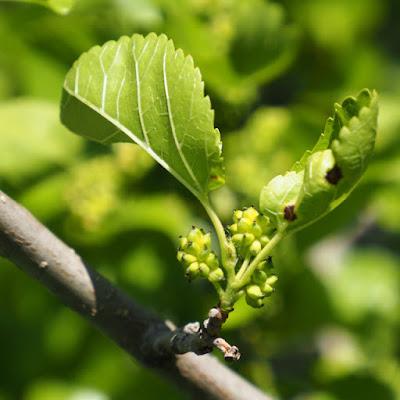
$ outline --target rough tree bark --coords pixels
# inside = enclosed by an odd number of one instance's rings
[[[187,340],[192,333],[189,328],[174,331],[173,326],[139,305],[85,263],[74,250],[65,244],[38,221],[24,208],[0,190],[0,255],[8,259],[25,272],[39,281],[54,293],[63,303],[83,316],[127,352],[146,366],[155,369],[191,393],[192,397],[201,399],[210,398],[229,400],[272,400],[267,395],[208,354],[199,356],[190,351],[184,354],[173,354],[193,350],[187,343],[198,343],[198,340]],[[223,349],[225,344],[218,340],[214,345]],[[194,335],[199,330],[192,326]],[[184,343],[181,348],[179,342]]]

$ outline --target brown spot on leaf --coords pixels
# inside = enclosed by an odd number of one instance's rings
[[[342,173],[341,168],[340,170],[339,166],[335,165],[332,169],[328,171],[325,177],[328,182],[334,185],[336,185],[343,176]]]
[[[294,205],[289,205],[284,208],[284,218],[289,221],[294,221],[297,217],[294,211]]]

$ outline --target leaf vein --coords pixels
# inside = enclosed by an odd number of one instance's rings
[[[168,47],[166,45],[163,57],[163,73],[164,91],[167,105],[168,117],[172,135],[179,155],[187,171],[201,193],[202,189],[198,181],[183,152],[176,133],[176,129],[173,118],[171,107],[169,92],[167,77],[166,66],[166,59],[167,51]]]

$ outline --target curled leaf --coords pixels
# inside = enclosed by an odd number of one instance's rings
[[[296,203],[302,187],[304,172],[289,171],[284,175],[279,175],[272,179],[262,190],[260,196],[260,207],[263,213],[269,216],[271,221],[278,229],[286,225],[286,221],[294,218],[295,217],[289,214],[291,209]]]
[[[272,179],[263,189],[260,196],[260,209],[271,217],[277,229],[297,230],[311,223],[320,218],[340,204],[352,191],[366,169],[374,148],[376,133],[378,108],[376,92],[364,89],[355,97],[348,97],[340,105],[336,103],[334,116],[328,119],[325,128],[313,150],[306,152],[300,160],[294,164],[291,171],[282,176],[278,176]]]

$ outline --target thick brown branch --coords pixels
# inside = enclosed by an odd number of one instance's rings
[[[266,400],[270,399],[255,387],[209,355],[198,356],[193,353],[178,355],[160,351],[161,338],[171,337],[170,325],[137,304],[123,292],[113,286],[106,279],[86,265],[78,255],[32,216],[29,212],[0,191],[0,254],[14,263],[22,270],[38,280],[53,292],[62,302],[82,315],[126,351],[145,365],[156,369],[193,393],[194,398],[210,398],[240,400]]]

